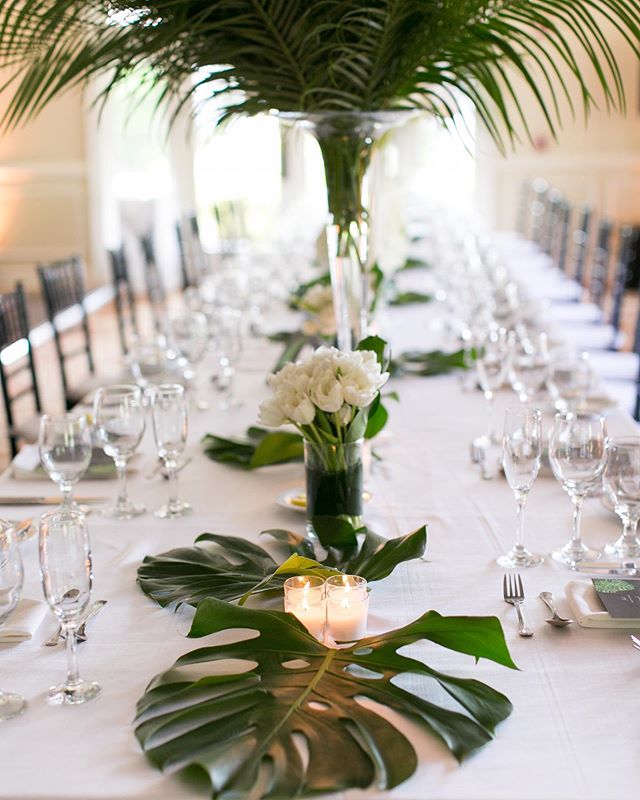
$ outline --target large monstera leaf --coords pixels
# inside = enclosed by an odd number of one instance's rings
[[[137,706],[136,735],[149,759],[159,768],[173,771],[195,764],[210,776],[214,797],[226,800],[248,797],[292,798],[301,795],[375,786],[380,790],[392,788],[413,775],[418,760],[412,743],[377,712],[357,701],[361,698],[371,699],[419,723],[423,729],[444,744],[459,761],[491,740],[496,725],[510,714],[513,706],[505,696],[477,680],[452,677],[397,652],[399,648],[426,639],[453,650],[514,668],[499,621],[493,617],[445,617],[432,610],[403,628],[363,639],[346,649],[329,649],[312,637],[291,614],[243,608],[208,598],[200,603],[189,636],[200,637],[231,629],[247,629],[257,632],[257,638],[204,647],[185,654],[167,671],[154,678]],[[419,697],[396,685],[392,680],[405,672],[425,676]],[[443,689],[450,696],[446,707],[439,705]],[[305,758],[298,749],[299,736],[304,740]]]
[[[177,548],[156,556],[146,556],[138,570],[138,582],[142,590],[162,606],[184,604],[195,606],[207,596],[231,602],[238,601],[242,603],[251,595],[267,597],[281,593],[283,583],[289,575],[316,574],[326,576],[338,571],[359,575],[370,581],[380,580],[389,575],[398,564],[422,556],[426,545],[426,525],[403,537],[387,540],[367,530],[360,546],[345,549],[331,548],[322,562],[316,560],[312,542],[293,532],[278,530],[265,531],[278,541],[288,557],[278,563],[266,550],[244,539],[204,532],[196,540],[194,546]]]

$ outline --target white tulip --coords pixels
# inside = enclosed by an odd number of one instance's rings
[[[311,376],[310,387],[310,397],[313,403],[321,410],[330,413],[334,413],[338,411],[342,408],[344,401],[342,386],[338,378],[336,367],[330,362],[329,364],[320,362],[315,368]]]
[[[285,415],[276,398],[271,398],[262,402],[259,408],[259,419],[261,423],[270,427],[278,427],[284,424],[287,420],[286,415]]]

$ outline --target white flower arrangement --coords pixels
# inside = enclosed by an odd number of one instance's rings
[[[303,333],[309,336],[319,336],[333,339],[336,334],[336,326],[331,285],[316,284],[311,286],[297,302],[298,307],[308,315],[302,326]]]
[[[383,372],[376,353],[370,350],[341,351],[335,348],[322,346],[315,350],[308,359],[285,365],[280,371],[269,377],[268,382],[274,393],[273,397],[263,402],[260,407],[260,422],[272,428],[288,423],[293,424],[307,440],[316,443],[336,444],[354,441],[363,437],[367,424],[369,410],[389,376],[389,372]]]

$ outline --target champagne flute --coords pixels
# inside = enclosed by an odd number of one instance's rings
[[[623,535],[615,542],[605,546],[605,552],[612,554],[625,561],[633,561],[640,557],[640,542],[637,537],[637,528],[640,517],[640,437],[617,437],[609,441],[607,461],[603,477],[603,486],[623,524]]]
[[[155,512],[156,516],[163,518],[171,518],[180,517],[191,512],[191,506],[187,503],[179,500],[177,494],[177,472],[178,460],[185,449],[188,430],[188,413],[184,387],[179,384],[162,384],[156,388],[152,400],[152,417],[154,434],[159,456],[164,461],[169,479],[169,502]]]
[[[495,392],[501,387],[504,380],[506,361],[506,341],[504,329],[492,329],[478,347],[476,363],[480,384],[489,408],[489,420],[487,437],[490,443],[495,444],[499,443],[495,428]]]
[[[517,504],[517,529],[515,545],[508,553],[499,557],[496,562],[502,567],[509,568],[533,567],[542,563],[543,557],[528,550],[524,545],[524,515],[527,498],[539,471],[542,448],[542,438],[541,429],[542,415],[538,409],[506,409],[503,442],[503,465],[508,484],[514,493]]]
[[[83,613],[89,603],[92,580],[92,560],[86,518],[81,511],[64,508],[42,515],[39,528],[39,555],[44,595],[52,611],[58,618],[66,639],[67,657],[67,674],[64,683],[51,688],[48,693],[49,702],[53,704],[78,704],[86,702],[98,696],[102,688],[96,683],[85,682],[79,675],[77,661],[77,630]]]
[[[600,415],[567,411],[556,414],[549,441],[549,457],[553,473],[569,496],[574,504],[573,525],[573,533],[569,542],[561,549],[552,553],[553,559],[573,569],[581,560],[595,560],[601,556],[601,552],[587,548],[581,540],[581,514],[584,498],[588,493],[601,479],[606,464],[606,428],[604,418]]]
[[[40,458],[44,468],[54,482],[58,484],[62,495],[62,508],[68,509],[76,506],[73,496],[73,488],[89,467],[92,453],[92,444],[89,426],[85,414],[68,413],[60,416],[43,415],[40,420],[39,441]]]
[[[0,625],[6,621],[19,602],[23,583],[23,567],[20,550],[14,534],[14,527],[7,521],[0,518]],[[24,712],[27,707],[27,702],[20,694],[6,693],[0,690],[0,721],[8,720]]]
[[[104,515],[120,519],[129,519],[144,513],[145,507],[132,502],[127,496],[126,479],[127,462],[138,447],[145,430],[144,396],[141,387],[134,385],[115,385],[98,389],[94,402],[94,429],[98,440],[101,444],[105,453],[113,459],[118,473],[120,488],[116,504],[103,510]]]

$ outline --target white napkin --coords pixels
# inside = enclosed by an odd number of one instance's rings
[[[0,644],[17,643],[31,639],[39,627],[47,611],[47,605],[43,602],[27,598],[22,598],[14,611],[10,616],[7,622],[0,626]]]
[[[578,623],[584,627],[599,628],[636,629],[640,628],[640,618],[614,618],[604,609],[591,581],[570,581],[565,588],[565,594],[570,607]]]

